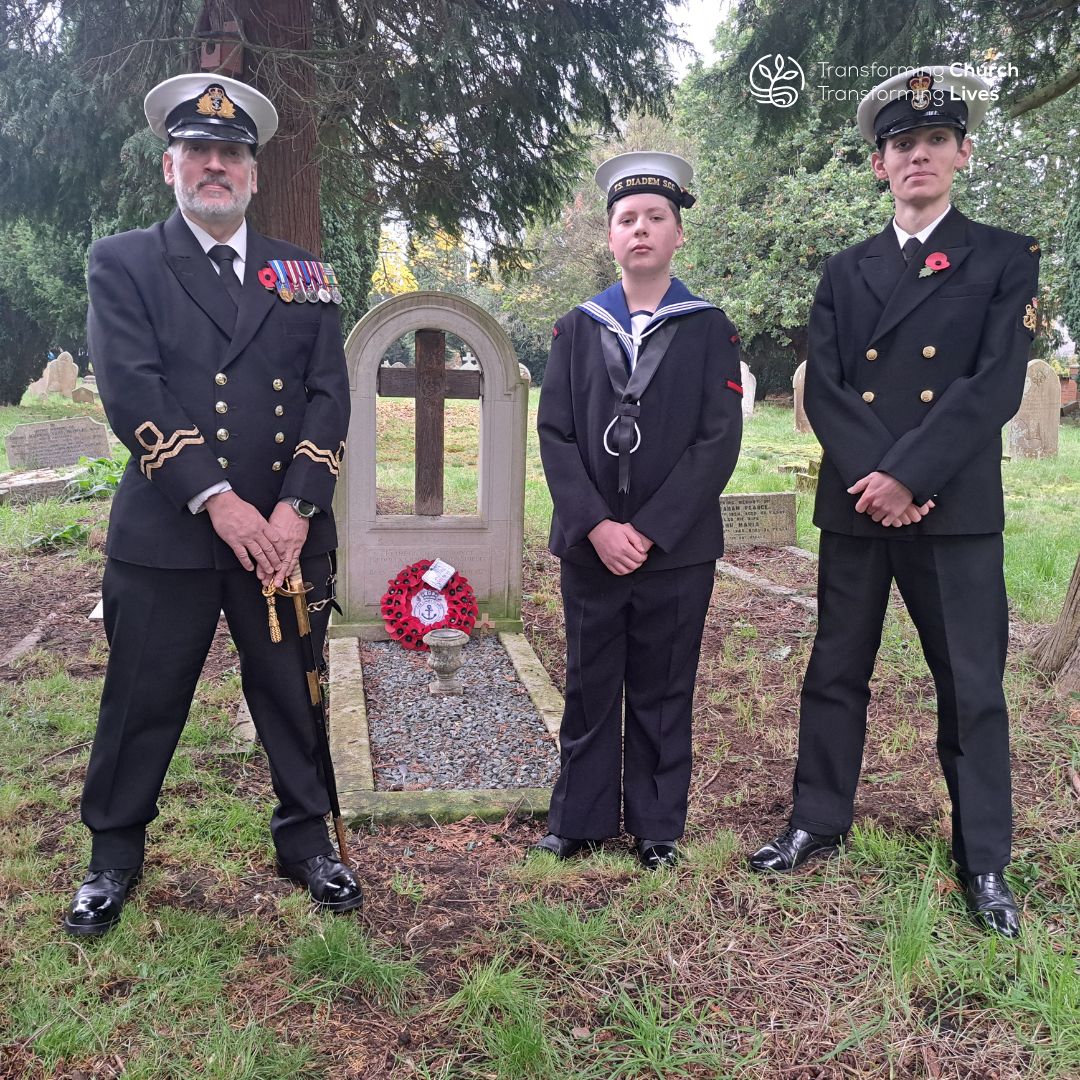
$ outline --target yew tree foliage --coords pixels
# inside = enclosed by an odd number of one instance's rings
[[[1074,192],[1063,232],[1063,242],[1065,267],[1063,275],[1065,283],[1061,313],[1074,342],[1080,343],[1080,190]]]
[[[585,129],[611,130],[620,114],[661,106],[673,83],[663,55],[672,34],[663,5],[628,5],[612,0],[406,0],[390,5],[359,0],[310,0],[315,46],[301,58],[315,72],[320,164],[330,190],[350,192],[385,210],[454,231],[468,218],[495,241],[520,228],[529,213],[554,209],[568,189],[589,139]],[[124,225],[158,215],[170,200],[156,191],[150,207],[136,191],[161,185],[142,128],[141,97],[158,79],[191,69],[192,28],[201,5],[185,0],[58,0],[5,0],[1,41],[7,45],[0,72],[0,206],[84,225],[89,215]],[[287,54],[272,47],[255,47],[255,68],[270,87]]]
[[[311,199],[322,197],[324,254],[357,285],[353,316],[364,307],[380,219],[386,213],[456,232],[469,220],[501,256],[531,214],[554,211],[570,187],[593,130],[610,130],[630,110],[662,109],[672,85],[664,49],[673,38],[664,5],[625,5],[618,0],[402,0],[392,6],[370,0],[296,0],[294,16],[312,28],[312,48],[299,54],[281,45],[247,42],[247,68],[281,105],[289,105],[298,64],[316,88],[309,105],[316,126],[318,174]],[[140,105],[146,90],[164,77],[195,69],[193,30],[202,7],[201,0],[5,0],[0,7],[0,227],[18,217],[34,229],[47,226],[84,249],[94,237],[158,220],[172,211],[173,196],[161,181],[160,144],[146,129]],[[46,310],[16,296],[27,319],[51,332],[55,326]],[[260,228],[273,235],[276,225],[260,216]]]

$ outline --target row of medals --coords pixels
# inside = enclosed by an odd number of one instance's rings
[[[269,260],[268,265],[259,272],[259,280],[269,291],[276,291],[284,302],[317,302],[342,304],[342,297],[332,265],[313,261],[289,260]]]

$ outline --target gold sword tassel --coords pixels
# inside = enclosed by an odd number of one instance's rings
[[[262,594],[265,598],[267,603],[269,632],[271,640],[274,644],[282,642],[282,633],[276,605],[276,591],[275,586],[271,583],[262,587]]]

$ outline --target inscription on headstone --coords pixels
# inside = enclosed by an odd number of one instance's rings
[[[71,395],[72,401],[76,403],[91,404],[96,404],[98,401],[98,396],[94,389],[85,385],[76,388]]]
[[[93,458],[110,456],[107,427],[87,416],[18,425],[8,435],[5,442],[9,465],[14,468],[50,468],[77,463],[81,456]]]
[[[774,492],[749,494],[726,494],[720,496],[724,525],[725,546],[733,548],[756,546],[781,547],[796,544],[796,498],[793,492]]]
[[[1060,382],[1052,367],[1043,359],[1029,361],[1022,402],[1019,410],[1007,426],[1007,453],[1013,458],[1053,457],[1058,455],[1060,411]]]
[[[813,430],[807,417],[803,401],[806,367],[806,361],[802,361],[797,367],[792,380],[794,395],[794,431],[813,434]]]
[[[753,415],[756,396],[756,378],[750,370],[745,361],[740,361],[741,377],[743,390],[742,405],[742,414],[744,419],[748,418]]]

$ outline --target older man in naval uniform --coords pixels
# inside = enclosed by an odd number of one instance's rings
[[[272,642],[262,585],[280,584],[297,565],[314,588],[309,600],[316,646],[321,649],[332,598],[335,531],[331,503],[349,418],[349,390],[338,314],[326,267],[296,246],[262,236],[246,225],[245,212],[259,179],[255,152],[277,129],[277,111],[263,94],[233,79],[195,74],[172,78],[151,89],[144,104],[149,126],[168,143],[162,159],[165,181],[174,191],[179,209],[164,223],[99,240],[90,251],[88,341],[100,391],[112,429],[132,453],[111,512],[103,587],[105,625],[110,654],[82,803],[82,819],[93,835],[89,871],[63,921],[72,935],[98,935],[114,926],[143,866],[145,836],[222,610],[239,653],[244,693],[269,762],[278,803],[270,822],[280,873],[306,886],[320,907],[341,912],[361,905],[361,890],[351,870],[336,859],[326,828],[327,788],[319,767],[292,604],[281,604],[282,643]],[[306,303],[286,302],[302,287]]]
[[[823,449],[814,520],[820,528],[819,626],[803,686],[793,811],[788,829],[749,858],[755,870],[790,871],[812,855],[834,852],[850,827],[864,744],[869,685],[893,579],[897,584],[917,629],[937,690],[939,758],[952,802],[952,850],[969,907],[987,928],[1009,938],[1019,934],[1019,911],[1003,875],[1011,849],[1011,800],[1008,720],[1002,682],[1008,638],[1008,616],[1002,565],[1004,512],[1000,467],[1002,425],[1019,409],[1034,330],[1040,247],[1033,238],[972,222],[950,205],[953,175],[970,161],[972,132],[985,114],[991,90],[980,78],[956,65],[905,71],[874,88],[859,105],[860,132],[877,148],[870,159],[876,177],[890,184],[896,215],[880,234],[828,259],[810,317],[805,406]]]

